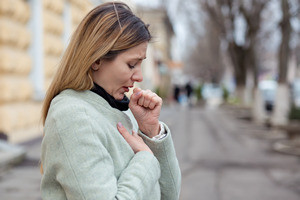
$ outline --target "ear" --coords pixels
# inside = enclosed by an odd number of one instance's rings
[[[97,60],[93,63],[91,67],[93,71],[94,70],[95,71],[99,70],[100,64],[100,59]]]

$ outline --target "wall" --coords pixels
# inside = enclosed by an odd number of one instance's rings
[[[0,92],[0,132],[7,135],[9,142],[14,143],[23,142],[38,136],[42,135],[41,112],[42,100],[56,70],[61,56],[65,47],[66,42],[66,38],[70,38],[70,34],[85,15],[94,5],[89,1],[73,0],[0,0]],[[68,31],[65,27],[71,27]],[[69,21],[64,19],[70,19]]]

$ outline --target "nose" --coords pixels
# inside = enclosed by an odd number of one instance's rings
[[[142,82],[143,81],[143,77],[141,68],[140,67],[138,68],[137,69],[132,76],[132,80],[136,82]]]

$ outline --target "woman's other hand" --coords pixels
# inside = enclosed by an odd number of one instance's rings
[[[131,96],[129,106],[135,118],[136,119],[140,130],[149,137],[151,138],[159,134],[160,128],[159,123],[159,119],[162,103],[162,99],[156,94],[149,90],[142,90],[139,88],[135,88],[132,95]]]
[[[134,131],[132,131],[132,135],[130,134],[129,133],[123,125],[119,122],[117,125],[118,130],[127,142],[131,147],[133,149],[134,153],[136,153],[140,151],[147,151],[153,154],[153,153],[150,148],[146,145],[141,137]]]

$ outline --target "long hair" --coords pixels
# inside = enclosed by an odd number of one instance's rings
[[[112,60],[121,52],[147,41],[151,41],[151,36],[149,32],[148,27],[141,19],[134,15],[130,9],[126,4],[119,2],[108,2],[98,6],[89,12],[81,22],[74,33],[66,50],[63,55],[57,71],[51,84],[50,85],[45,97],[42,110],[42,120],[44,125],[52,99],[62,91],[66,89],[73,89],[78,91],[89,90],[93,87],[93,82],[91,74],[91,65],[95,62],[105,59]]]

